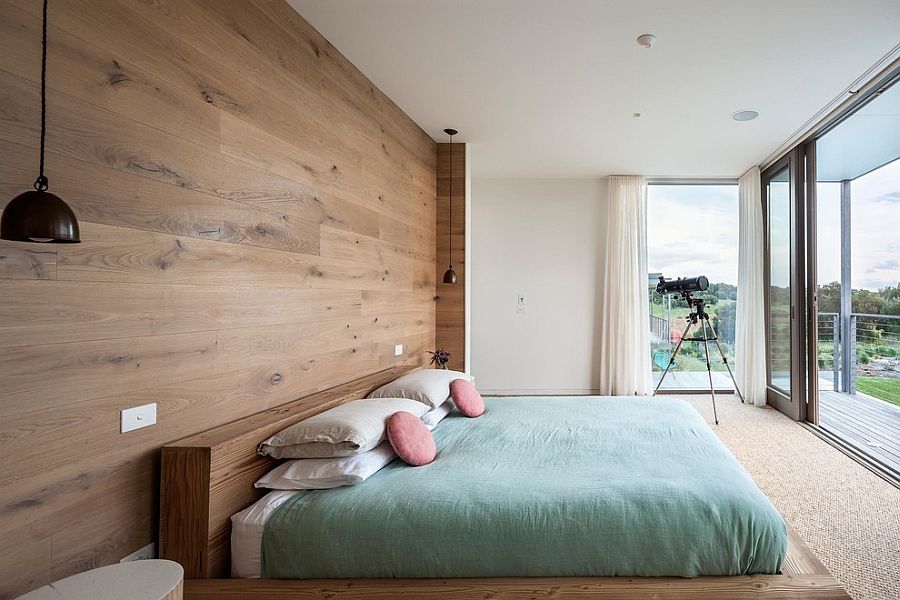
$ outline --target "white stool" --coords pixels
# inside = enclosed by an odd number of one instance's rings
[[[68,577],[20,596],[19,600],[183,600],[183,568],[178,563],[167,560],[138,560],[101,567]]]

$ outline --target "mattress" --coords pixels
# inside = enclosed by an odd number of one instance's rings
[[[779,572],[787,547],[787,531],[781,516],[695,410],[685,402],[670,398],[601,397],[529,398],[486,399],[486,414],[471,420],[454,413],[433,432],[439,452],[433,464],[415,468],[396,460],[362,484],[329,490],[314,490],[267,496],[263,505],[254,505],[244,519],[257,533],[262,528],[260,567],[235,569],[235,576],[261,575],[268,578],[420,578],[525,576],[668,576],[731,575]]]

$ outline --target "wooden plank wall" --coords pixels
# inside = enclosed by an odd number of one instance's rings
[[[450,143],[438,143],[437,148],[437,209],[436,266],[435,276],[437,297],[436,308],[436,346],[446,348],[451,354],[449,368],[464,371],[466,362],[466,318],[465,295],[467,258],[465,250],[466,236],[467,146],[463,143],[454,143],[452,150],[452,242],[452,263],[458,277],[457,284],[442,284],[442,277],[451,261],[448,253],[451,231],[447,228],[450,215]]]
[[[282,0],[68,0],[50,3],[48,173],[51,189],[69,202],[81,220],[83,244],[57,246],[0,242],[0,537],[0,598],[120,558],[157,538],[158,448],[168,442],[387,367],[421,363],[435,340],[435,143]],[[36,175],[39,113],[40,0],[0,0],[0,205],[30,187]],[[157,401],[159,424],[127,434],[119,434],[120,409]],[[404,344],[405,354],[394,357],[396,343]]]

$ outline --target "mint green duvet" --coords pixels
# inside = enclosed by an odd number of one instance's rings
[[[396,460],[360,485],[333,489],[299,492],[276,511],[266,524],[262,546],[263,578],[421,578],[527,576],[672,576],[729,575],[779,572],[787,547],[786,527],[780,515],[697,412],[684,401],[668,398],[544,397],[486,399],[486,414],[473,420],[452,412],[434,431],[438,454],[433,464],[415,468]]]

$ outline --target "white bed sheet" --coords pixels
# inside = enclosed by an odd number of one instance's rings
[[[266,523],[278,507],[298,492],[297,490],[285,491],[280,490],[270,492],[251,506],[235,514],[231,518],[232,525],[231,542],[231,578],[259,578],[261,574],[261,543]]]

